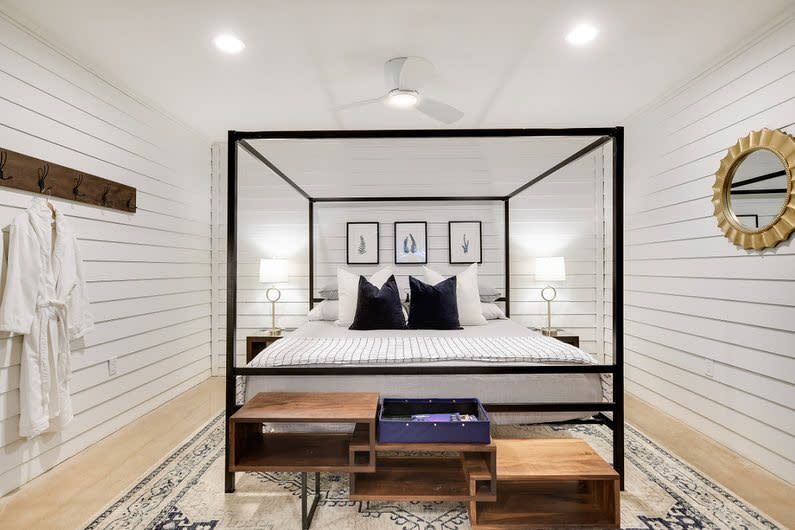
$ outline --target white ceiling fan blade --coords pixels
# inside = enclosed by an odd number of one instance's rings
[[[400,72],[400,88],[418,90],[426,86],[427,82],[433,78],[436,74],[435,67],[427,60],[423,58],[410,56],[405,59]]]
[[[429,61],[423,58],[414,56],[400,57],[391,59],[384,64],[384,71],[385,85],[388,90],[398,89],[413,90],[417,90],[423,87],[429,79],[435,75],[435,68]]]
[[[387,90],[392,90],[397,88],[401,88],[401,70],[408,57],[398,57],[388,60],[384,65],[384,82]]]
[[[419,111],[432,118],[447,124],[451,124],[462,118],[464,114],[461,110],[433,99],[421,96],[415,108]]]
[[[385,94],[376,98],[369,99],[357,101],[349,103],[334,107],[333,110],[344,110],[368,105],[380,102],[384,100],[389,94]]]

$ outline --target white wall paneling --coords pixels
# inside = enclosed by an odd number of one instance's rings
[[[559,296],[552,304],[552,326],[563,328],[563,334],[580,335],[581,348],[597,356],[601,362],[605,350],[605,328],[610,325],[605,303],[611,299],[606,289],[611,281],[607,274],[607,238],[611,237],[609,232],[610,216],[606,217],[605,177],[611,167],[605,157],[610,148],[610,142],[605,148],[599,149],[538,183],[511,200],[511,282],[512,318],[528,326],[541,327],[546,326],[546,304],[541,298],[540,293],[545,284],[534,279],[534,257],[563,256],[566,261],[566,281],[554,284]]]
[[[790,482],[795,483],[795,259],[791,240],[763,253],[739,249],[722,235],[712,214],[712,184],[725,150],[748,132],[765,127],[795,132],[795,21],[792,14],[744,48],[672,95],[635,117],[627,125],[628,178],[626,359],[628,390]]]
[[[13,489],[208,377],[210,372],[211,257],[209,141],[97,77],[5,17],[0,19],[0,146],[131,185],[138,189],[138,212],[130,214],[64,201],[54,201],[70,220],[78,236],[85,265],[91,307],[97,329],[72,344],[73,379],[71,384],[76,418],[63,432],[45,434],[29,441],[17,438],[19,405],[18,390],[21,338],[2,336],[0,344],[0,495]],[[32,203],[32,194],[1,188],[0,193],[0,225],[5,227]],[[108,359],[118,358],[118,375],[109,376]]]
[[[305,321],[308,310],[308,201],[244,149],[238,148],[238,286],[237,355],[236,364],[245,365],[245,338],[271,326],[271,305],[265,298],[266,286],[259,282],[258,268],[260,258],[280,257],[289,259],[289,280],[287,285],[280,286],[282,296],[276,307],[278,326],[295,327]],[[213,217],[213,283],[218,287],[214,290],[213,355],[213,369],[216,374],[224,374],[226,349],[226,165],[227,145],[216,144],[213,148],[213,158],[219,162],[213,165],[214,177],[213,202],[218,205]]]

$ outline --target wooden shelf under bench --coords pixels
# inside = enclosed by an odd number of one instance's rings
[[[467,502],[471,501],[492,502],[496,499],[496,450],[494,444],[397,443],[375,444],[376,460],[375,472],[369,473],[353,472],[350,478],[350,499],[357,501],[454,501]],[[417,453],[421,456],[405,453]]]

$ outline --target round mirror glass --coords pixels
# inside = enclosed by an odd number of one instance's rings
[[[737,162],[728,191],[728,202],[730,210],[741,226],[750,231],[756,231],[767,227],[774,223],[787,203],[788,195],[788,177],[782,161],[774,152],[763,148],[750,153]]]

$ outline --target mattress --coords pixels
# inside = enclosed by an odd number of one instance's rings
[[[239,399],[248,400],[258,392],[273,391],[357,391],[378,392],[382,397],[479,398],[482,402],[503,404],[539,402],[596,402],[604,400],[600,374],[489,374],[485,375],[411,375],[247,376],[239,378]],[[589,354],[556,340],[541,336],[509,319],[490,320],[485,326],[467,326],[460,330],[397,330],[353,331],[326,321],[308,322],[289,335],[295,344],[306,343],[308,339],[334,339],[337,343],[358,339],[412,341],[419,337],[437,340],[462,339],[463,343],[515,337],[524,337],[522,343],[530,342],[540,344],[542,349],[571,354],[573,349],[580,357],[578,364],[597,362]],[[590,411],[571,412],[500,413],[492,415],[496,423],[530,423],[560,421],[590,416]],[[432,366],[493,366],[496,359],[434,358],[422,359],[413,356],[408,364],[413,367]],[[259,354],[248,366],[275,366],[271,356],[279,351],[270,349],[282,343],[289,344],[284,338]],[[313,355],[290,359],[290,363],[280,362],[277,366],[297,366],[304,367],[329,365],[327,361],[318,363]],[[394,366],[393,362],[370,362],[369,358],[333,366]],[[523,366],[545,364],[534,357],[524,362],[512,356],[510,362],[496,361],[509,366]],[[560,363],[557,355],[549,355],[550,361]]]

